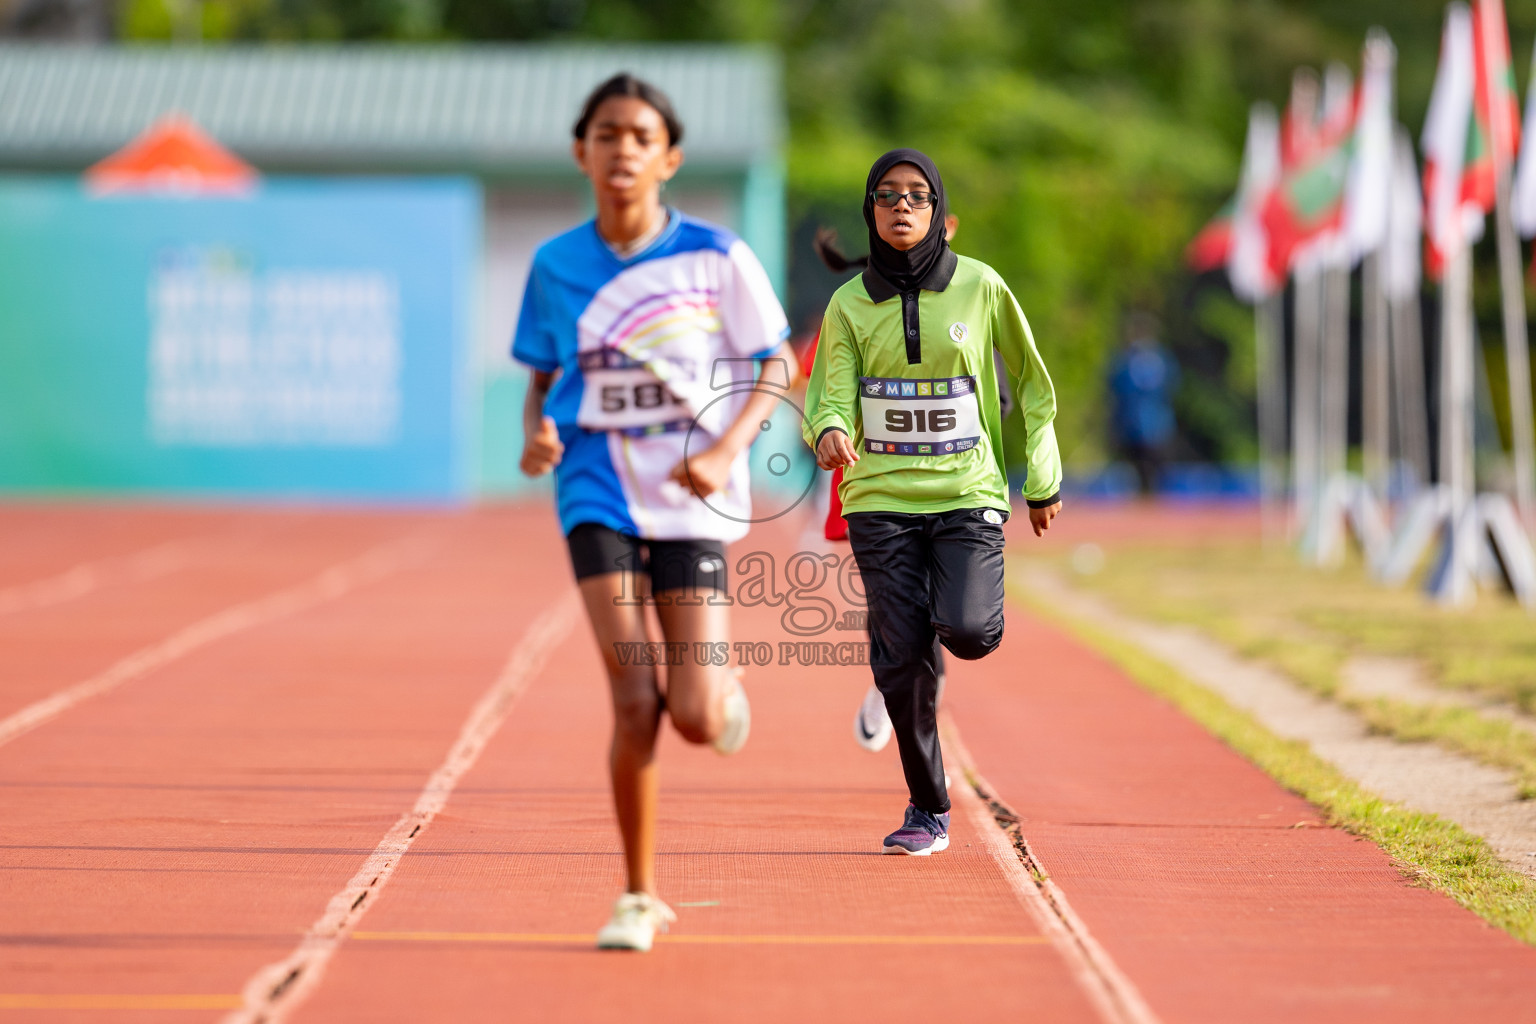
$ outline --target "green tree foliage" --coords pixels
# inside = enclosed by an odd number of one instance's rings
[[[808,243],[818,223],[837,227],[851,255],[866,248],[859,208],[864,174],[875,155],[898,144],[923,148],[940,164],[962,225],[954,247],[994,265],[1015,288],[1051,365],[1062,403],[1061,432],[1069,463],[1095,463],[1104,452],[1102,379],[1129,310],[1161,315],[1167,340],[1187,369],[1178,411],[1188,453],[1241,461],[1253,453],[1251,323],[1224,293],[1218,274],[1195,282],[1181,264],[1182,247],[1234,188],[1248,104],[1262,98],[1282,107],[1293,68],[1341,60],[1355,68],[1366,28],[1381,24],[1400,48],[1400,117],[1417,130],[1432,82],[1444,0],[1006,0],[253,0],[126,0],[121,24],[126,37],[240,40],[350,39],[739,41],[775,44],[783,53],[790,125],[791,313],[796,326],[811,323],[840,280],[819,266]],[[1532,5],[1509,4],[1520,76],[1536,20]]]

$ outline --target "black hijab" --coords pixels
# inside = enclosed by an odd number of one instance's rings
[[[867,180],[863,212],[868,229],[870,249],[870,267],[899,291],[916,290],[949,251],[945,234],[947,207],[944,187],[937,168],[925,154],[914,149],[900,148],[885,153],[872,166]],[[917,167],[929,182],[929,189],[935,196],[927,235],[914,247],[903,252],[881,239],[875,226],[873,192],[892,167],[904,163]]]

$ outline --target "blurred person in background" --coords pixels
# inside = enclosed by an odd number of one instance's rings
[[[910,795],[902,826],[882,840],[882,852],[923,856],[947,849],[950,804],[936,724],[937,666],[932,654],[935,637],[960,659],[975,660],[995,651],[1003,635],[1003,525],[1010,513],[993,351],[1001,352],[1026,417],[1029,476],[1025,493],[1033,532],[1042,536],[1059,510],[1060,461],[1054,432],[1055,390],[1018,304],[995,270],[950,251],[943,228],[947,207],[942,180],[934,163],[917,150],[897,149],[878,158],[867,177],[863,208],[871,253],[863,273],[837,290],[828,306],[810,380],[802,432],[822,468],[844,468],[840,494],[851,544],[867,594],[871,668],[893,726]]]
[[[1108,381],[1111,403],[1111,428],[1116,451],[1133,465],[1137,475],[1139,491],[1144,496],[1153,495],[1176,428],[1172,400],[1178,386],[1179,370],[1177,363],[1157,339],[1158,324],[1155,318],[1146,313],[1135,313],[1127,318],[1124,343],[1110,369]]]
[[[735,389],[722,399],[714,388],[722,367],[733,375],[770,357],[782,361],[788,385],[794,382],[786,319],[761,264],[742,241],[724,229],[686,216],[662,203],[662,188],[681,166],[683,129],[666,95],[647,83],[622,73],[593,90],[574,128],[573,158],[592,185],[597,216],[540,246],[530,271],[511,354],[533,371],[525,403],[522,470],[531,477],[554,471],[557,502],[573,568],[608,677],[615,714],[609,763],[616,814],[624,846],[627,885],[597,938],[599,948],[645,950],[675,916],[656,894],[654,856],[658,787],[656,744],[664,713],[685,740],[728,754],[740,749],[749,735],[750,709],[738,670],[688,657],[659,677],[657,668],[618,654],[648,641],[645,605],[653,605],[662,638],[692,652],[729,641],[729,607],[696,597],[703,590],[727,592],[726,544],[745,535],[750,517],[747,448],[780,399],[767,389]]]

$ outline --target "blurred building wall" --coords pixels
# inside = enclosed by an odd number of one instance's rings
[[[735,229],[755,249],[782,296],[785,268],[782,93],[776,56],[758,48],[720,46],[504,46],[70,47],[0,43],[0,177],[29,176],[19,195],[35,195],[36,174],[73,175],[124,144],[168,111],[182,112],[267,175],[262,197],[300,186],[291,180],[333,176],[337,193],[368,186],[366,174],[406,186],[448,174],[468,176],[475,203],[476,251],[460,307],[432,330],[438,346],[457,346],[462,385],[443,394],[446,421],[463,424],[451,462],[455,483],[436,488],[435,495],[512,495],[548,486],[525,480],[517,469],[525,372],[510,362],[508,348],[529,264],[537,243],[591,216],[589,191],[569,159],[570,127],[589,88],[618,70],[631,70],[669,91],[685,124],[687,161],[666,196],[676,207]],[[47,310],[34,308],[25,321],[7,304],[0,304],[0,364],[25,362],[42,329],[59,338],[71,329],[61,307],[59,324],[45,325]],[[226,490],[225,485],[191,486],[190,478],[117,472],[102,454],[91,489]],[[42,473],[0,460],[0,490],[27,491],[85,487],[84,477]],[[316,463],[359,455],[359,446],[316,432],[283,442],[289,456],[304,447]],[[253,443],[209,449],[194,463],[226,485]],[[346,488],[315,491],[302,473],[285,478],[285,462],[270,462],[261,470],[272,494],[347,494]],[[223,201],[183,200],[172,223],[193,238],[205,213],[213,223],[225,215]],[[120,321],[91,328],[120,351],[147,344]],[[325,217],[291,226],[300,265],[303,246],[325,234]],[[32,243],[0,217],[0,248],[15,253]],[[16,400],[14,379],[0,379],[0,404],[37,411],[37,402]],[[100,269],[143,289],[142,270],[116,265]],[[96,421],[87,417],[69,435],[80,443]],[[6,429],[43,435],[13,414]],[[97,206],[73,213],[88,225]],[[174,250],[180,243],[166,234],[158,247]],[[9,207],[25,221],[26,202]],[[150,427],[142,426],[142,440],[155,444]]]

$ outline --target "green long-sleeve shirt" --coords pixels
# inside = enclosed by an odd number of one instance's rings
[[[1025,496],[1032,507],[1045,507],[1056,500],[1062,477],[1053,424],[1056,408],[1053,386],[1021,309],[999,274],[978,260],[952,255],[925,278],[920,290],[901,294],[871,270],[845,283],[833,296],[826,312],[807,391],[803,436],[812,449],[829,429],[846,431],[859,452],[860,461],[845,468],[840,494],[844,512],[881,511],[932,513],[962,508],[1009,508],[993,349],[1000,353],[1014,384],[1027,431]],[[865,425],[866,410],[880,421]]]

